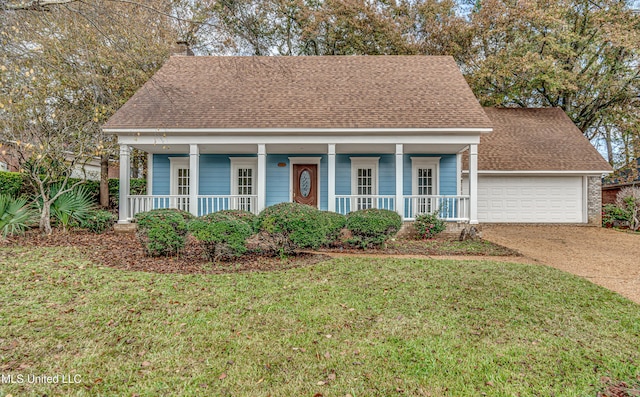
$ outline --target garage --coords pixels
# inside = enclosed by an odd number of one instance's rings
[[[478,217],[480,222],[497,223],[580,223],[584,222],[583,215],[584,202],[583,195],[583,178],[579,176],[478,176]]]

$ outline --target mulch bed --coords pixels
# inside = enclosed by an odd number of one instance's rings
[[[56,230],[51,236],[44,236],[36,230],[27,232],[25,235],[12,238],[8,241],[8,246],[31,247],[74,247],[82,252],[96,264],[126,270],[162,273],[201,274],[216,274],[282,270],[312,265],[330,259],[328,256],[320,254],[302,253],[284,259],[254,254],[248,254],[229,262],[212,263],[204,257],[197,243],[193,239],[188,239],[185,253],[174,257],[149,257],[145,255],[142,247],[134,234],[116,234],[112,232],[107,232],[99,235],[84,231],[75,230],[64,233]]]
[[[73,247],[81,251],[96,264],[125,270],[161,273],[202,274],[216,274],[282,270],[312,265],[331,258],[321,252],[334,253],[384,255],[462,255],[470,253],[462,249],[450,249],[444,252],[440,247],[451,242],[451,238],[443,237],[431,241],[399,240],[389,242],[386,247],[362,249],[345,244],[328,248],[323,248],[320,253],[312,253],[302,252],[283,259],[254,253],[248,253],[229,262],[213,263],[206,259],[196,241],[189,237],[183,254],[173,257],[148,257],[134,234],[116,234],[112,231],[100,235],[81,230],[72,230],[66,233],[56,229],[51,236],[45,236],[36,230],[31,230],[24,235],[11,238],[8,242],[9,246],[32,247]],[[517,252],[501,246],[493,245],[485,250],[473,253],[473,255],[489,255],[518,256]]]

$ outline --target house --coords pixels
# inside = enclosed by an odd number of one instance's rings
[[[614,204],[618,194],[624,187],[640,187],[640,157],[625,166],[618,169],[616,171],[604,178],[602,188],[602,204]]]
[[[459,222],[536,222],[599,223],[600,177],[611,169],[560,109],[522,110],[482,109],[451,56],[238,57],[173,56],[103,127],[105,132],[118,135],[121,165],[129,164],[131,147],[148,152],[148,196],[128,196],[129,167],[121,167],[120,223],[128,223],[135,213],[156,208],[175,207],[199,215],[224,209],[245,209],[256,213],[275,203],[294,201],[341,213],[372,207],[395,210],[406,220],[413,220],[418,214],[437,211],[444,220]]]

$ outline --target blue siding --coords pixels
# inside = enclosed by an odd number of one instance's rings
[[[289,156],[285,154],[267,154],[266,161],[267,172],[266,175],[267,179],[266,192],[266,206],[270,206],[282,202],[286,202],[290,201],[289,196],[289,180],[290,166],[288,158]],[[278,163],[285,163],[286,167],[278,167]]]
[[[267,193],[266,202],[267,206],[289,201],[290,174],[291,166],[288,157],[320,157],[320,209],[326,210],[328,206],[327,199],[328,186],[327,161],[327,154],[268,154],[266,158]],[[336,195],[351,195],[351,157],[379,157],[378,180],[378,194],[383,195],[395,195],[395,154],[337,154],[336,159]],[[202,154],[200,158],[200,195],[224,195],[231,194],[230,189],[231,184],[230,157],[256,157],[255,154],[240,155]],[[408,154],[403,156],[404,177],[403,182],[403,190],[405,195],[410,195],[412,191],[411,157],[440,157],[440,163],[439,194],[444,195],[457,195],[456,166],[456,154],[425,155]],[[154,154],[153,159],[153,195],[170,195],[170,164],[169,157],[188,157],[187,154],[176,155]],[[279,167],[278,163],[285,163],[285,167]]]

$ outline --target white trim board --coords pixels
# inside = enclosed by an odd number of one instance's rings
[[[425,132],[448,133],[467,133],[471,132],[484,133],[489,133],[493,131],[493,128],[103,128],[103,132],[113,134],[201,134],[205,135],[215,133],[219,133],[222,135],[232,134],[236,135],[244,133],[275,134],[293,134],[297,133],[308,134],[318,133],[341,134],[347,133],[358,134],[370,134],[374,133],[385,134],[391,133],[424,134]]]
[[[342,134],[337,136],[328,135],[308,136],[287,136],[283,135],[273,136],[232,135],[228,136],[118,136],[118,142],[122,145],[153,145],[158,146],[158,151],[162,152],[163,146],[199,144],[199,145],[228,144],[316,144],[386,144],[390,145],[401,144],[425,144],[460,145],[479,144],[480,134],[438,135],[388,135],[374,136],[368,135],[360,136],[346,135]]]
[[[293,164],[313,164],[317,165],[317,204],[319,209],[321,206],[321,166],[320,168],[321,161],[321,157],[288,157],[289,163],[289,202],[293,202]]]

